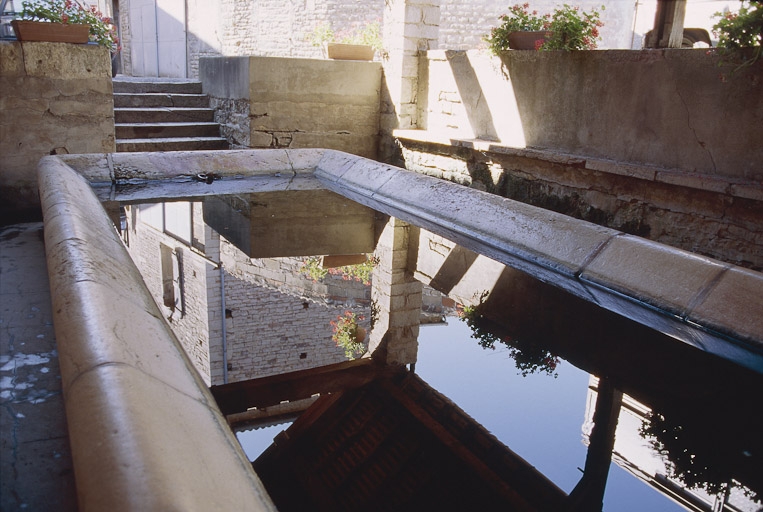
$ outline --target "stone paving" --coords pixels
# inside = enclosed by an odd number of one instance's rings
[[[51,301],[44,248],[42,223],[31,223],[0,227],[0,511],[24,510],[37,511],[45,510],[68,511],[78,510],[62,393],[59,366],[52,320]]]

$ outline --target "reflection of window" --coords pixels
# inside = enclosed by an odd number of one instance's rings
[[[189,202],[168,202],[162,203],[140,205],[140,216],[142,222],[168,234],[189,245],[193,239],[193,224],[192,219],[193,203]]]
[[[161,272],[163,292],[163,304],[174,312],[176,310],[183,314],[183,309],[182,284],[181,279],[182,271],[181,248],[176,249],[160,243]]]
[[[168,202],[164,204],[164,228],[165,232],[177,238],[185,243],[190,245],[192,238],[192,203],[188,202]]]

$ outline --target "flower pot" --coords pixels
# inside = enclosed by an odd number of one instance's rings
[[[356,325],[355,338],[355,342],[358,343],[363,343],[365,339],[366,335],[366,331],[363,327],[357,326]]]
[[[87,43],[89,38],[89,25],[83,24],[66,24],[21,20],[13,20],[11,24],[18,41],[35,41],[56,42],[79,43]]]
[[[551,32],[547,31],[520,31],[516,32],[512,32],[508,34],[509,46],[511,49],[520,50],[537,50],[538,41],[544,42],[551,36]]]
[[[373,47],[366,45],[360,45],[337,43],[329,43],[327,46],[328,57],[331,59],[340,60],[358,60],[369,61],[373,60],[374,55],[374,51]]]

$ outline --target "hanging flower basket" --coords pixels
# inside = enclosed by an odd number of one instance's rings
[[[48,22],[21,20],[12,20],[11,24],[18,41],[33,41],[79,43],[87,43],[89,38],[90,26],[85,24],[68,24]]]

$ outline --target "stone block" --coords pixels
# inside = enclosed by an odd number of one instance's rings
[[[763,346],[763,300],[760,299],[763,288],[763,274],[740,268],[731,268],[723,273],[719,280],[697,306],[688,313],[689,320],[714,329],[720,332],[733,335],[754,343],[759,351]],[[750,300],[756,296],[759,300]]]
[[[582,279],[632,297],[637,300],[680,316],[685,315],[691,308],[693,304],[724,269],[724,265],[714,260],[635,237],[626,235],[614,237],[586,267],[581,274]]]

